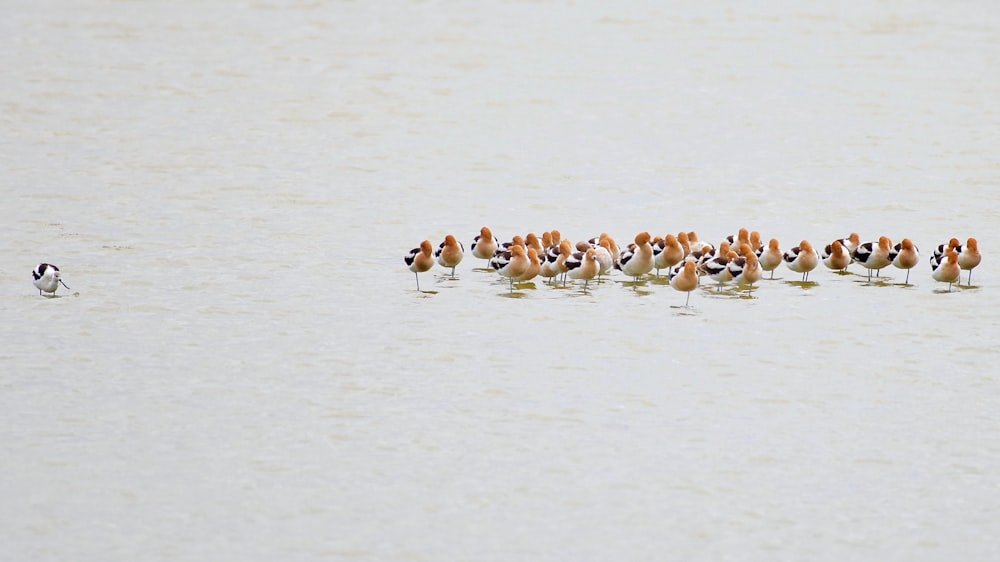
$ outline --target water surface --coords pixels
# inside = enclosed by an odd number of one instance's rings
[[[0,131],[3,329],[0,364],[3,559],[477,560],[812,559],[984,560],[997,557],[1000,452],[995,337],[998,320],[991,253],[998,229],[1000,13],[994,5],[735,3],[711,7],[549,2],[371,4],[344,2],[103,3],[83,1],[22,6],[0,22]],[[911,237],[925,254],[906,287],[902,272],[887,269],[878,283],[818,270],[804,286],[785,268],[746,298],[701,288],[682,309],[684,295],[653,279],[632,288],[620,274],[586,293],[541,284],[509,294],[506,283],[467,256],[453,281],[441,267],[422,275],[420,293],[401,256],[421,241],[453,233],[467,244],[484,224],[503,237],[558,228],[574,241],[608,231],[622,243],[644,229],[658,235],[692,229],[714,243],[745,225],[789,247],[806,238],[819,245],[857,230],[864,239]],[[968,285],[949,293],[930,279],[926,254],[951,236],[977,236],[986,257]],[[30,269],[41,260],[59,264],[72,291],[41,299],[30,284]]]

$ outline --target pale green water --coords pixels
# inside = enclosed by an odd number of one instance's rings
[[[0,22],[0,163],[3,344],[0,348],[0,529],[0,558],[13,560],[206,559],[233,560],[747,560],[987,560],[998,555],[1000,442],[995,283],[1000,132],[1000,12],[993,4],[807,6],[793,2],[693,8],[652,4],[464,3],[60,3],[19,7]],[[557,228],[574,240],[609,231],[623,244],[641,229],[658,234],[694,229],[713,243],[744,225],[789,247],[806,237],[818,245],[857,230],[863,239],[911,237],[925,253],[907,288],[890,268],[887,283],[871,286],[818,269],[807,288],[786,284],[797,275],[782,268],[748,300],[695,292],[690,311],[677,308],[685,296],[662,284],[623,287],[621,274],[587,294],[541,286],[508,296],[505,283],[468,256],[452,282],[439,267],[422,276],[420,294],[401,257],[420,241],[454,233],[467,244],[484,223],[502,237]],[[977,236],[986,257],[968,287],[947,295],[929,278],[928,250],[951,236]],[[61,266],[71,297],[38,298],[29,273],[40,260]]]

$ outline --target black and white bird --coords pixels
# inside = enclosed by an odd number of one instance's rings
[[[72,290],[62,281],[59,268],[54,265],[40,262],[32,272],[34,286],[39,289],[39,294],[48,293],[54,295],[60,283],[68,290]]]

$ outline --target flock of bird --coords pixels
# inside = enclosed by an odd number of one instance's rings
[[[532,233],[501,243],[485,225],[471,243],[471,256],[487,261],[489,267],[508,280],[511,292],[515,282],[525,282],[540,276],[553,283],[567,284],[567,278],[584,281],[583,291],[588,291],[590,281],[601,278],[615,269],[632,278],[634,282],[654,271],[657,277],[663,269],[672,288],[687,293],[685,307],[704,276],[717,284],[719,292],[727,282],[748,290],[768,271],[772,279],[775,269],[783,263],[807,282],[810,273],[821,263],[831,270],[843,272],[853,263],[867,269],[869,281],[884,268],[892,265],[907,272],[904,283],[909,284],[909,270],[919,264],[919,250],[908,237],[894,246],[888,237],[882,235],[877,241],[861,242],[858,233],[828,243],[820,252],[806,240],[783,252],[777,240],[772,238],[765,246],[758,232],[742,228],[716,245],[700,241],[695,232],[682,232],[654,238],[647,232],[640,232],[625,249],[620,249],[614,239],[606,234],[573,244],[557,231],[544,232],[540,238]],[[962,269],[970,272],[982,261],[976,238],[968,238],[964,245],[955,237],[934,248],[930,261],[933,280],[952,285],[959,282]],[[404,263],[414,274],[419,291],[419,273],[429,271],[436,263],[451,270],[452,277],[465,256],[465,246],[449,233],[436,249],[428,239],[404,256]],[[54,281],[46,283],[54,290]]]

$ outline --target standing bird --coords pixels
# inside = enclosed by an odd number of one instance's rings
[[[584,252],[577,252],[567,259],[565,263],[568,270],[568,276],[571,278],[585,281],[584,291],[587,291],[589,281],[597,276],[600,268],[596,252],[594,248],[589,248]]]
[[[799,245],[794,247],[785,253],[783,259],[790,270],[804,274],[801,281],[805,283],[808,279],[809,272],[816,268],[819,262],[819,256],[811,244],[806,240],[802,240]]]
[[[420,290],[418,273],[428,271],[434,265],[434,259],[432,255],[432,244],[428,239],[420,243],[420,247],[412,249],[404,258],[404,262],[412,272],[414,272],[418,291]]]
[[[601,241],[605,240],[608,242],[607,247],[616,261],[621,252],[615,240],[606,233],[602,233],[597,237],[591,238],[588,242],[590,246],[596,248],[601,245]],[[598,258],[600,261],[600,252],[597,252]],[[579,250],[585,252],[586,247]]]
[[[728,266],[729,262],[738,257],[736,253],[730,250],[724,254],[720,251],[723,247],[728,246],[728,242],[723,242],[720,246],[720,250],[719,255],[708,260],[703,263],[702,267],[709,278],[718,283],[717,292],[721,292],[723,284],[731,280],[732,276]]]
[[[729,242],[732,248],[739,248],[742,244],[746,244],[752,247],[749,230],[745,228],[740,228],[737,234],[729,235],[725,240]]]
[[[853,255],[854,252],[858,247],[861,243],[859,233],[853,232],[847,237],[840,240],[842,244],[849,254]]]
[[[534,248],[539,256],[544,253],[544,247],[536,234],[532,233],[528,233],[524,238],[526,249]]]
[[[909,271],[919,263],[919,251],[909,238],[904,238],[901,243],[896,245],[890,255],[892,259],[892,264],[897,268],[906,270],[906,279],[903,284],[908,284]]]
[[[562,275],[563,287],[565,287],[567,282],[568,267],[567,267],[566,262],[571,258],[574,253],[572,244],[569,240],[563,239],[560,244],[559,250],[559,254],[557,258],[556,265]]]
[[[72,290],[62,281],[60,271],[58,267],[54,265],[40,262],[32,272],[34,286],[39,289],[40,296],[44,292],[54,295],[57,289],[60,283],[68,290]]]
[[[727,266],[734,282],[739,286],[748,286],[747,294],[749,295],[754,283],[760,280],[762,276],[762,271],[757,256],[750,248],[750,246],[742,246],[745,250],[742,256],[730,260]]]
[[[500,253],[505,251],[509,251],[512,246],[519,245],[526,249],[527,251],[527,247],[524,238],[519,235],[514,235],[511,240],[512,241],[502,243],[494,255],[495,256]]]
[[[779,243],[777,239],[772,238],[769,242],[768,247],[761,250],[758,256],[760,264],[762,270],[771,272],[770,277],[773,280],[773,271],[783,262],[783,254],[779,247]]]
[[[822,256],[822,262],[828,268],[835,271],[844,271],[850,264],[852,260],[848,251],[845,247],[842,240],[837,239],[825,247]]]
[[[932,271],[938,268],[939,265],[944,261],[946,252],[949,250],[955,250],[957,254],[960,252],[961,242],[956,238],[951,238],[949,242],[941,244],[934,248],[932,255],[929,259]]]
[[[690,252],[698,252],[703,250],[706,246],[710,247],[714,249],[711,244],[705,242],[699,241],[697,233],[693,231],[687,232],[687,237],[690,247]]]
[[[513,281],[519,278],[527,273],[531,265],[527,252],[524,245],[512,244],[509,250],[499,252],[490,260],[490,264],[493,269],[497,271],[500,275],[509,279],[511,293],[513,289]]]
[[[698,269],[700,273],[708,273],[708,263],[717,257],[721,257],[726,258],[732,248],[728,241],[723,240],[717,249],[710,244],[705,244],[700,250],[691,252],[690,256],[695,258],[698,265]]]
[[[641,232],[634,237],[635,247],[625,251],[620,254],[618,262],[615,267],[627,275],[632,277],[636,285],[640,277],[652,271],[654,266],[653,251],[650,242],[651,238],[649,232]]]
[[[667,234],[665,238],[658,243],[654,248],[654,265],[657,277],[660,269],[668,269],[668,280],[670,277],[670,270],[684,259],[685,254],[681,245],[673,234]]]
[[[541,259],[537,251],[534,247],[528,247],[527,251],[527,255],[529,262],[529,267],[525,272],[515,279],[522,282],[529,281],[539,275],[541,267]]]
[[[471,247],[471,251],[473,256],[479,259],[483,259],[487,260],[491,260],[500,246],[499,240],[494,236],[488,227],[483,226],[479,235],[474,238]]]
[[[958,254],[958,263],[961,269],[969,271],[968,285],[971,285],[971,270],[978,266],[981,261],[981,255],[978,249],[978,241],[974,238],[968,238],[966,245],[955,249]]]
[[[691,253],[691,247],[687,232],[680,231],[676,237],[679,243],[683,247],[685,257]]]
[[[954,249],[957,253],[961,251],[956,249],[960,247],[960,241],[956,238],[953,237],[946,243],[941,244],[934,248],[931,259],[932,265],[932,269],[936,268],[943,260],[946,252],[950,249]]]
[[[763,249],[763,245],[760,233],[757,231],[750,231],[750,245],[759,259],[759,254]]]
[[[546,250],[544,254],[540,257],[542,262],[539,275],[547,279],[554,279],[562,272],[557,264],[560,254],[560,246],[552,243]]]
[[[687,292],[685,307],[689,306],[690,293],[698,287],[699,282],[699,278],[696,270],[697,266],[694,261],[686,261],[683,267],[678,273],[674,275],[670,281],[671,287],[679,291]]]
[[[868,280],[871,281],[872,270],[878,271],[892,263],[890,256],[892,248],[891,242],[889,238],[885,236],[881,236],[877,243],[873,242],[867,242],[859,245],[852,254],[853,260],[869,270]]]
[[[602,276],[606,275],[613,269],[615,261],[611,243],[613,242],[608,236],[598,241],[598,245],[593,247],[595,251],[595,256],[599,264],[598,281],[600,281]]]
[[[960,274],[961,270],[958,261],[959,255],[952,249],[947,249],[943,260],[935,267],[932,261],[932,276],[936,281],[949,283],[949,293],[951,290],[952,284],[957,283],[960,278]]]
[[[435,252],[434,255],[440,265],[446,268],[451,268],[451,277],[454,278],[455,268],[462,260],[464,256],[464,247],[453,235],[448,234]]]

